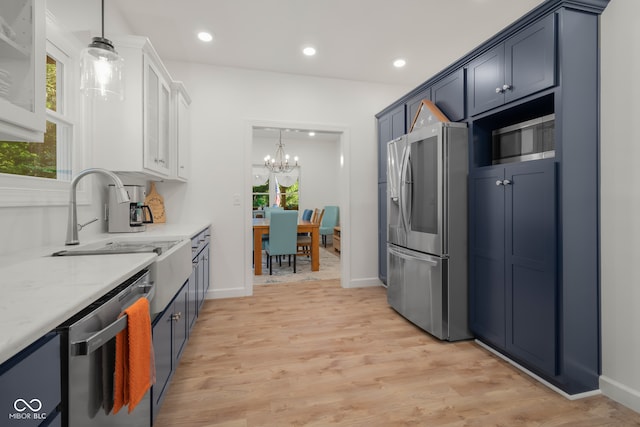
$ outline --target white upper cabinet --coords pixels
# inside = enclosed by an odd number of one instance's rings
[[[173,112],[171,78],[147,37],[128,36],[112,38],[115,48],[125,61],[125,100],[121,102],[106,102],[94,99],[93,121],[94,127],[93,166],[101,167],[120,172],[141,173],[152,178],[175,179],[173,168],[177,157],[176,142],[171,123]]]
[[[169,131],[170,121],[170,103],[171,95],[169,79],[165,78],[161,69],[149,54],[144,54],[144,72],[145,78],[144,103],[143,108],[145,112],[144,123],[144,167],[163,175],[170,175],[170,135]]]
[[[0,2],[0,140],[27,141],[43,141],[46,120],[45,115],[45,5],[44,0],[12,0]]]
[[[171,166],[172,176],[175,180],[185,181],[189,179],[190,133],[190,113],[189,111],[191,100],[182,82],[172,82],[172,110],[173,114],[172,121],[173,128],[172,135],[175,141],[175,150],[174,161]]]

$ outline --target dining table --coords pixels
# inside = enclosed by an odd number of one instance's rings
[[[253,218],[254,264],[254,275],[262,275],[262,236],[269,233],[269,218]],[[319,228],[320,224],[305,220],[299,220],[297,229],[298,233],[310,233],[311,237],[311,271],[319,271],[319,260],[320,256],[319,251]]]

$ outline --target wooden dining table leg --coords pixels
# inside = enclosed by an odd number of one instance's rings
[[[319,261],[320,257],[319,250],[319,227],[314,227],[311,233],[311,271],[319,271]]]
[[[254,275],[262,275],[262,237],[263,233],[261,229],[255,228],[254,229],[253,237],[254,245],[253,255],[254,259]]]

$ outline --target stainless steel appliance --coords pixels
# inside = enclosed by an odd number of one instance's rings
[[[555,120],[555,114],[551,114],[492,131],[492,142],[493,164],[527,161],[532,160],[555,157],[555,140],[554,136]]]
[[[413,323],[440,339],[453,341],[471,337],[467,323],[467,187],[468,153],[467,129],[465,124],[436,122],[388,143],[387,258],[388,262],[387,291],[389,305]]]
[[[130,414],[125,407],[116,414],[110,413],[113,405],[113,380],[115,357],[115,336],[128,325],[126,316],[118,318],[121,312],[140,298],[152,299],[155,291],[153,284],[149,281],[149,272],[144,270],[111,291],[60,326],[58,330],[62,338],[63,406],[63,425],[70,427],[137,427],[150,425],[150,403],[149,392]]]
[[[107,210],[108,232],[141,232],[146,230],[145,224],[154,222],[149,206],[143,204],[146,194],[143,186],[133,185],[125,185],[124,187],[129,196],[130,203],[119,203],[117,189],[114,185],[109,185],[109,194]],[[145,213],[149,219],[145,219]]]

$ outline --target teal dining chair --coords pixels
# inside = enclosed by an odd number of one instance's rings
[[[293,272],[296,273],[297,234],[298,211],[275,210],[271,212],[270,216],[269,233],[268,239],[264,242],[265,250],[267,254],[267,263],[269,267],[269,274],[272,276],[273,256],[278,256],[279,264],[282,265],[282,256],[289,255],[289,265],[291,265],[291,255],[293,255]]]
[[[273,206],[271,207],[265,207],[264,210],[264,215],[265,219],[270,219],[272,211],[281,211],[285,210],[282,207],[278,206]],[[265,248],[265,244],[269,237],[269,235],[267,234],[263,234],[262,239],[262,245],[263,249]]]
[[[338,225],[338,220],[339,210],[338,206],[325,206],[324,213],[319,229],[320,234],[322,238],[322,243],[326,248],[327,238],[328,235],[333,235],[333,228]]]

